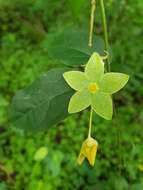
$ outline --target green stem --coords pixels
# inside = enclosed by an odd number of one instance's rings
[[[93,109],[91,107],[90,114],[89,123],[89,127],[88,138],[92,137],[91,136],[91,132],[92,124],[93,113]]]
[[[91,47],[92,47],[93,43],[93,34],[94,22],[94,18],[96,6],[96,0],[91,0],[91,11],[90,24],[89,39],[88,46]],[[92,106],[90,112],[89,125],[88,138],[92,137],[91,136],[92,121],[93,115],[93,111]]]
[[[101,9],[102,19],[104,34],[105,49],[108,53],[109,52],[109,48],[108,37],[107,24],[105,11],[104,0],[100,0],[100,5]],[[119,165],[120,163],[119,168],[119,174],[121,175],[122,158],[121,155],[121,143],[120,139],[121,133],[120,127],[118,130],[117,128],[117,141],[119,149]],[[111,69],[110,66],[110,62],[109,57],[108,55],[107,62],[107,70],[109,73]],[[116,116],[116,110],[114,106],[114,113]]]
[[[108,37],[107,25],[106,16],[104,2],[104,0],[100,0],[100,4],[102,17],[103,28],[104,34],[105,49],[108,53],[109,52],[109,48]],[[107,59],[107,71],[110,72],[111,68],[110,70],[110,65],[109,56]]]
[[[91,47],[92,47],[93,39],[93,34],[94,22],[94,18],[96,6],[96,0],[91,0],[91,10],[90,23],[89,37],[89,41],[88,46]]]

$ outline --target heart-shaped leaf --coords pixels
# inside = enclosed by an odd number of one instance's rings
[[[50,71],[45,74],[44,74],[31,85],[27,88],[18,92],[13,99],[11,106],[11,116],[13,124],[17,127],[22,129],[29,130],[39,130],[46,129],[52,125],[53,125],[62,120],[68,115],[68,105],[70,98],[73,94],[73,91],[66,83],[63,78],[63,73],[68,69],[55,69]]]
[[[93,38],[93,45],[92,47],[88,47],[88,33],[82,30],[67,29],[63,31],[56,34],[49,34],[46,40],[42,44],[45,49],[47,49],[48,53],[51,58],[57,59],[63,61],[64,64],[73,66],[77,65],[86,64],[88,60],[93,52],[98,52],[99,54],[103,54],[104,52],[104,44],[103,40],[99,37],[95,36]]]
[[[77,17],[79,14],[80,16],[80,14],[82,10],[81,9],[83,8],[85,4],[85,0],[68,0],[69,5],[72,11],[74,16]]]

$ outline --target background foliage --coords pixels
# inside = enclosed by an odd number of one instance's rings
[[[112,70],[124,72],[131,76],[130,82],[124,90],[114,96],[115,104],[117,108],[115,116],[112,122],[108,122],[104,121],[98,117],[94,116],[94,126],[93,135],[98,140],[100,144],[96,161],[95,168],[90,168],[86,162],[81,167],[77,166],[76,159],[82,142],[87,134],[88,120],[88,112],[67,118],[66,120],[45,132],[30,134],[26,134],[11,127],[8,115],[8,111],[9,105],[14,94],[20,89],[28,85],[41,74],[54,67],[60,67],[62,62],[51,60],[48,55],[48,50],[47,45],[50,34],[57,33],[66,27],[76,26],[86,28],[87,31],[88,24],[90,3],[84,0],[70,0],[66,1],[50,0],[20,0],[0,0],[0,83],[0,188],[2,190],[50,190],[61,189],[68,190],[72,189],[95,190],[143,190],[143,146],[142,141],[143,135],[142,131],[143,115],[142,109],[143,105],[142,99],[143,93],[142,83],[143,79],[143,63],[142,45],[143,21],[143,4],[142,0],[123,0],[119,1],[107,0],[106,7],[111,48],[112,50]],[[102,35],[101,19],[99,6],[97,9],[95,34]],[[41,147],[46,147],[48,150],[48,154],[39,154],[45,156],[37,156]]]

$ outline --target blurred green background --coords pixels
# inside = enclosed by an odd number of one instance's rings
[[[109,35],[112,52],[112,70],[126,73],[130,75],[130,80],[127,86],[119,93],[114,96],[116,108],[116,113],[112,122],[107,122],[94,115],[93,128],[93,136],[99,141],[99,147],[95,167],[91,168],[85,161],[82,166],[78,166],[76,161],[81,145],[87,134],[89,113],[86,111],[83,113],[68,117],[66,120],[44,132],[30,134],[26,134],[11,127],[8,115],[9,106],[12,98],[18,90],[25,87],[29,84],[42,73],[55,66],[56,63],[50,60],[42,45],[47,42],[47,38],[50,33],[58,32],[68,26],[89,27],[90,1],[81,0],[0,0],[0,148],[0,190],[70,190],[74,189],[81,190],[143,190],[143,134],[142,130],[143,124],[143,42],[143,0],[122,0],[118,1],[110,0],[106,0],[106,7]],[[95,21],[96,25],[95,29],[95,33],[102,36],[102,29],[100,11],[97,0],[97,8]],[[40,147],[46,147],[49,153],[44,155],[45,150]]]

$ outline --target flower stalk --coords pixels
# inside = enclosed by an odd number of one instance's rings
[[[90,26],[89,37],[89,41],[88,46],[91,47],[92,47],[93,43],[93,36],[94,22],[95,13],[96,7],[96,0],[91,0],[91,9],[90,22]],[[89,125],[88,138],[92,137],[91,136],[92,121],[93,115],[93,111],[92,106],[90,112]]]
[[[88,138],[92,137],[91,136],[91,131],[92,125],[93,111],[92,106],[90,112],[89,125]]]

